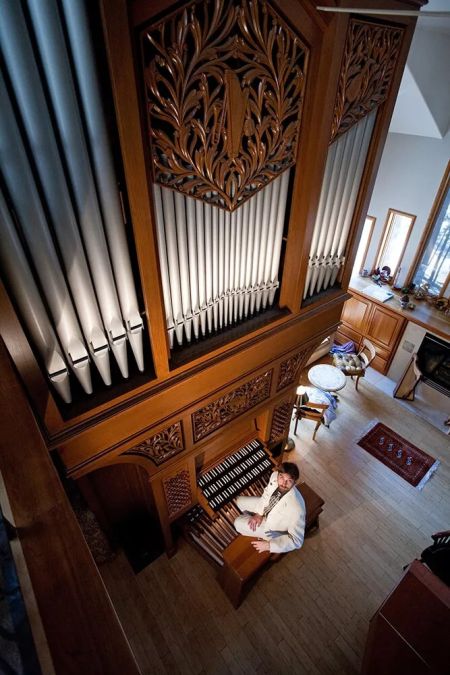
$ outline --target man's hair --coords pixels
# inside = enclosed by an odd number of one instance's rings
[[[299,470],[296,464],[291,462],[283,462],[278,466],[278,471],[284,473],[288,474],[296,483],[300,475]]]

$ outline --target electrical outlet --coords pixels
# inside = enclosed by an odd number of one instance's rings
[[[402,348],[406,351],[410,353],[412,353],[414,350],[415,345],[411,342],[407,340],[405,340],[402,346]]]

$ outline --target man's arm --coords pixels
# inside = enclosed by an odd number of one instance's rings
[[[280,534],[269,541],[269,550],[273,553],[284,553],[299,548],[303,545],[305,526],[305,511],[300,507],[290,520],[286,534]]]

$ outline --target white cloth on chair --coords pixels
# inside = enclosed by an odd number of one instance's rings
[[[329,407],[323,412],[324,422],[327,427],[329,427],[331,423],[337,416],[335,411],[337,406],[336,397],[329,392],[326,392],[315,387],[304,386],[302,388],[303,392],[307,394],[309,401],[308,399],[307,407],[314,409],[314,403],[327,404]]]

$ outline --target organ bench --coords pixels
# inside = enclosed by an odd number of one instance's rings
[[[260,573],[272,563],[280,559],[283,554],[272,554],[268,552],[258,553],[252,545],[253,538],[239,535],[222,552],[223,563],[218,576],[219,583],[234,607],[238,608],[242,601],[257,579]],[[322,511],[324,500],[305,483],[301,483],[298,487],[305,501],[306,515],[305,535],[319,526],[319,516]]]

